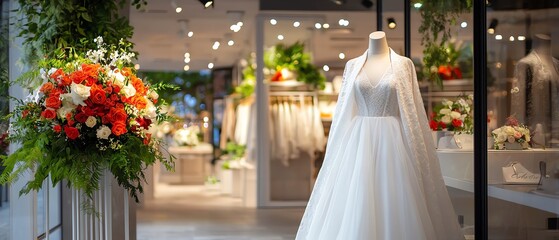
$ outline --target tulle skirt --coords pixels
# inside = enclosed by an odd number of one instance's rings
[[[327,160],[331,170],[320,173],[312,195],[310,204],[307,208],[297,235],[297,239],[318,239],[322,240],[333,239],[374,239],[391,240],[422,239],[435,240],[437,237],[428,210],[424,194],[420,189],[420,180],[419,173],[412,160],[405,146],[399,119],[392,117],[371,117],[357,116],[352,121],[352,127],[340,141],[331,141],[336,144],[343,144],[336,153]],[[455,211],[452,209],[440,209],[440,211]],[[457,235],[450,237],[445,239],[456,239]],[[457,219],[447,219],[452,222]]]

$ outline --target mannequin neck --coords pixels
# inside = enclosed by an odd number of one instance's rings
[[[381,31],[377,31],[372,33],[369,35],[369,42],[368,55],[369,57],[379,55],[384,55],[388,54],[390,50],[388,46],[385,33]]]
[[[536,46],[535,44],[534,49],[540,57],[550,57],[551,55],[551,45],[549,41],[541,40],[540,41]]]

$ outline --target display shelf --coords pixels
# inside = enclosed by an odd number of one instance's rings
[[[548,196],[537,194],[533,192],[537,187],[536,185],[510,185],[496,184],[488,186],[488,196],[491,197],[526,206],[557,214],[559,214],[559,196]],[[474,186],[473,182],[444,176],[445,185],[468,192],[474,192]]]

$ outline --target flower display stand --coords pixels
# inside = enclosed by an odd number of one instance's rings
[[[180,184],[204,184],[206,178],[210,173],[210,162],[212,158],[212,150],[211,145],[202,144],[194,147],[170,147],[169,152],[173,155],[177,157],[176,166],[176,174],[178,174]]]

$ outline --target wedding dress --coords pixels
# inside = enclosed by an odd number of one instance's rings
[[[390,50],[391,68],[386,69],[380,80],[373,84],[361,70],[366,59],[367,53],[348,62],[344,71],[342,87],[334,116],[324,162],[298,231],[296,239],[323,240],[331,239],[358,240],[362,239],[405,240],[409,239],[442,240],[464,239],[442,178],[433,141],[429,129],[412,62]]]

